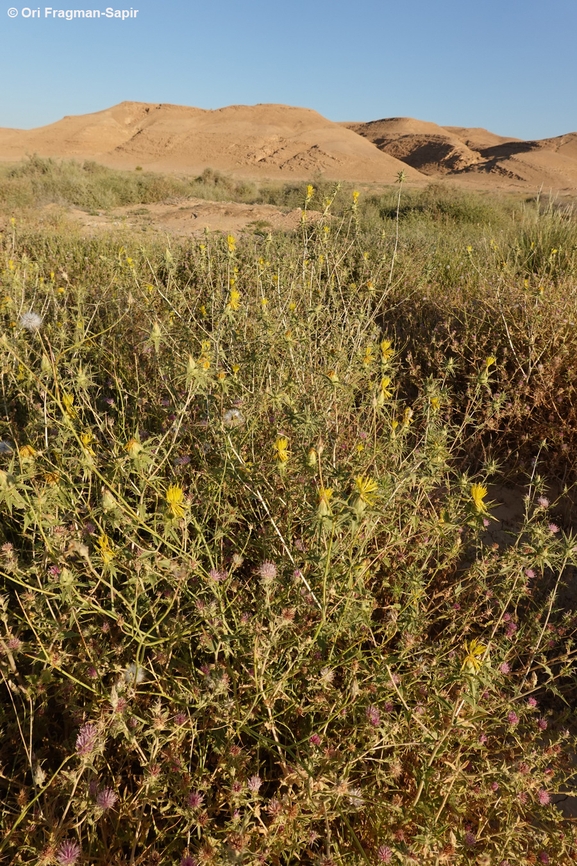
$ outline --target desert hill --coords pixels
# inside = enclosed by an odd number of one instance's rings
[[[33,153],[44,156],[97,160],[109,166],[131,168],[139,165],[150,170],[200,172],[207,166],[241,176],[280,178],[311,178],[316,172],[335,179],[392,183],[405,165],[352,130],[328,120],[313,110],[280,105],[232,106],[216,110],[207,110],[177,105],[124,102],[105,110],[87,115],[68,116],[53,124],[31,130],[0,129],[0,160],[16,160]],[[411,181],[426,181],[417,169],[409,169],[407,179]]]
[[[442,127],[433,123],[406,118],[387,118],[365,123],[348,123],[343,125],[366,138],[382,151],[409,165],[424,174],[435,177],[445,177],[475,185],[543,188],[572,193],[577,189],[577,132],[553,138],[531,141],[527,141],[499,136],[482,128]]]

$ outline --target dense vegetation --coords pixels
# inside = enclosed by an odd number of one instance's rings
[[[2,172],[0,201],[8,221],[1,241],[0,542],[1,862],[39,864],[434,864],[570,864],[577,855],[577,834],[557,804],[574,786],[576,609],[565,588],[577,556],[569,518],[558,519],[547,481],[571,487],[577,453],[575,371],[577,224],[570,211],[551,203],[496,199],[444,189],[353,192],[321,185],[241,189],[215,172],[193,182],[36,159]],[[114,234],[85,238],[67,224],[39,226],[30,208],[49,201],[96,207],[204,194],[304,207],[302,225],[296,234],[209,235],[181,242]],[[525,517],[506,544],[491,542],[491,482],[526,484]]]

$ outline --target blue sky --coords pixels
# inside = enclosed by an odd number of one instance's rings
[[[241,0],[133,0],[132,7],[121,0],[60,0],[52,9],[138,9],[137,18],[73,20],[45,17],[45,6],[27,6],[3,0],[0,9],[0,127],[30,128],[50,123],[67,114],[82,114],[103,109],[124,100],[175,103],[215,109],[229,104],[282,103],[313,108],[332,120],[367,120],[396,116],[410,116],[444,125],[483,126],[497,133],[524,138],[548,137],[577,130],[577,0],[428,0],[332,0]],[[7,15],[10,8],[18,10],[15,18]]]

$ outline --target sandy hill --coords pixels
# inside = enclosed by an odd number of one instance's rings
[[[394,157],[376,148],[369,140],[340,124],[331,122],[313,110],[279,105],[231,106],[216,110],[207,110],[177,105],[124,102],[105,110],[88,115],[68,116],[53,124],[32,130],[0,129],[0,160],[15,160],[32,153],[42,156],[94,159],[111,166],[132,168],[137,165],[153,170],[199,172],[208,167],[244,176],[309,178],[317,172],[334,179],[391,183],[405,166]],[[426,180],[418,170],[409,170],[407,180],[417,182]]]
[[[433,123],[407,118],[388,118],[364,123],[348,123],[343,125],[366,138],[382,151],[402,161],[424,174],[435,177],[445,177],[479,186],[501,186],[542,188],[565,192],[577,192],[577,133],[570,133],[559,137],[534,141],[527,141],[499,136],[482,128],[442,127]]]

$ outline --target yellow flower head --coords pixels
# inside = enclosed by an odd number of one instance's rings
[[[309,184],[306,189],[306,198],[305,200],[307,205],[310,202],[314,194],[314,189],[313,185]]]
[[[363,360],[363,365],[368,366],[373,363],[375,356],[374,348],[371,344],[365,348]]]
[[[327,376],[329,379],[333,384],[337,384],[340,380],[337,372],[333,370],[332,370],[327,373]]]
[[[464,647],[466,653],[461,670],[467,670],[472,673],[475,673],[479,671],[483,664],[483,657],[487,650],[487,646],[475,639],[472,639],[469,643],[465,642]]]
[[[495,356],[488,356],[485,362],[485,365],[486,369],[495,364],[497,360]]]
[[[231,288],[229,299],[227,306],[230,310],[234,311],[238,311],[240,309],[240,305],[241,293],[235,288]]]
[[[317,513],[319,517],[325,517],[329,515],[331,511],[330,501],[333,494],[333,488],[320,488],[319,493],[319,503]]]
[[[375,494],[378,489],[378,485],[376,481],[369,476],[361,476],[363,475],[355,477],[355,484],[359,498],[362,502],[368,505],[372,505],[375,500]]]
[[[98,544],[100,551],[100,555],[105,565],[107,565],[111,562],[115,555],[115,553],[111,545],[110,540],[107,535],[103,532],[98,539]]]
[[[289,443],[287,438],[283,436],[284,437],[278,437],[275,443],[274,447],[276,458],[281,465],[283,465],[287,463],[289,459],[289,451],[288,449]]]
[[[74,401],[75,399],[73,394],[66,394],[68,393],[62,395],[62,403],[64,407],[66,414],[72,419],[77,418],[77,413],[74,407]]]
[[[26,460],[33,460],[36,455],[36,450],[30,445],[23,445],[19,450],[19,455],[21,459]]]
[[[353,200],[353,204],[356,205],[358,201],[360,195],[359,191],[355,190],[354,190],[352,194]]]
[[[92,443],[94,442],[94,437],[91,431],[87,431],[80,434],[80,438],[83,448],[87,454],[93,456],[95,452],[92,447]]]
[[[236,249],[236,241],[233,235],[228,235],[227,238],[227,244],[230,255],[234,253]]]
[[[483,485],[478,483],[471,484],[470,493],[476,511],[480,514],[484,514],[488,513],[484,500],[488,492],[487,488]]]
[[[168,505],[168,511],[173,518],[182,518],[184,515],[184,492],[180,485],[170,485],[166,492],[165,498]]]
[[[142,445],[136,438],[132,438],[125,444],[124,449],[130,457],[136,457],[142,450]]]
[[[392,341],[388,339],[383,339],[380,344],[382,362],[387,363],[391,359],[394,354],[394,351],[392,347]]]
[[[389,387],[391,383],[391,379],[388,375],[381,378],[380,389],[382,396],[386,399],[390,398],[393,395]]]

